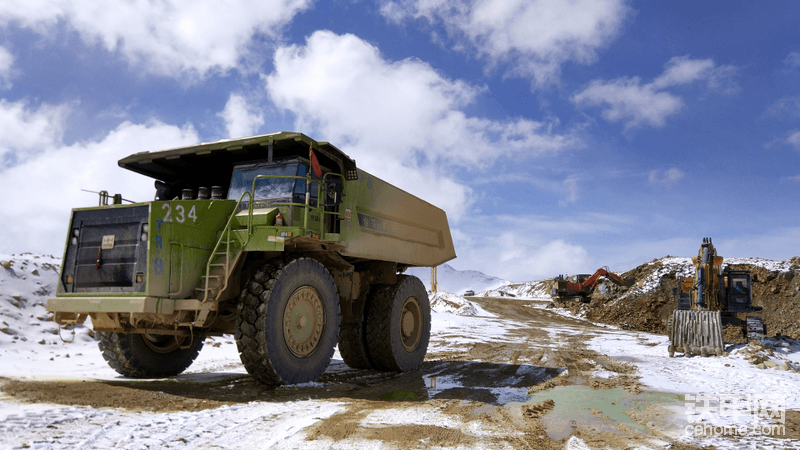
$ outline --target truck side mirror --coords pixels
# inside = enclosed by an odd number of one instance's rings
[[[325,181],[325,206],[334,206],[338,205],[342,202],[343,188],[342,184],[342,180],[338,178],[331,178]]]

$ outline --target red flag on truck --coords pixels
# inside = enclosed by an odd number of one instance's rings
[[[313,151],[312,146],[310,146],[309,149],[309,159],[311,160],[313,172],[317,178],[321,178],[322,174],[321,169],[319,165],[319,163]]]

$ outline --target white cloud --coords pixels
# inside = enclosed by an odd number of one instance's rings
[[[118,51],[133,63],[142,62],[143,69],[163,75],[182,76],[185,71],[202,76],[211,71],[224,71],[237,67],[253,36],[257,34],[276,40],[284,25],[291,21],[294,15],[310,6],[310,0],[242,0],[234,2],[223,2],[215,0],[198,0],[190,2],[175,0],[141,1],[119,0],[96,1],[92,0],[27,0],[23,2],[0,2],[0,26],[12,21],[41,34],[52,33],[59,21],[77,31],[88,45],[99,44],[111,51]]]
[[[60,133],[44,133],[36,139],[25,140],[18,146],[39,150],[29,153],[14,166],[0,169],[0,174],[5,192],[5,199],[0,205],[0,220],[3,224],[0,252],[34,252],[60,254],[66,235],[71,208],[97,205],[97,196],[80,190],[106,190],[112,193],[121,193],[125,198],[137,201],[151,200],[154,194],[153,180],[118,167],[117,160],[135,152],[175,147],[199,142],[197,134],[191,126],[181,128],[158,122],[143,125],[125,122],[100,140],[66,145],[62,142]],[[0,109],[6,113],[0,118],[0,130],[8,129],[9,124],[21,127],[15,130],[26,136],[34,136],[41,127],[41,120],[52,117],[55,123],[48,124],[54,129],[63,128],[64,114],[53,116],[39,110],[30,111],[16,103],[15,108]],[[63,106],[51,109],[63,111]]]
[[[494,235],[490,240],[470,239],[467,235],[457,234],[455,243],[460,259],[466,259],[472,265],[468,268],[517,282],[551,278],[561,273],[582,273],[590,270],[591,264],[588,253],[582,246],[569,243],[562,239],[544,240],[533,238],[522,230],[513,230]]]
[[[697,60],[685,56],[671,58],[665,66],[664,72],[651,83],[642,84],[640,77],[622,78],[611,81],[594,80],[586,88],[572,97],[573,102],[580,105],[603,106],[602,117],[611,122],[625,121],[625,129],[646,125],[656,127],[663,127],[667,118],[676,114],[683,108],[684,103],[680,96],[666,90],[705,80],[709,89],[729,94],[737,91],[738,87],[732,79],[736,69],[731,66],[716,66],[711,59]]]
[[[685,176],[685,173],[679,169],[674,167],[666,170],[653,170],[649,172],[648,179],[649,184],[653,186],[672,186]]]
[[[424,62],[412,59],[394,62],[384,60],[376,48],[353,35],[340,35],[320,30],[308,38],[306,45],[278,48],[275,57],[275,71],[265,78],[267,89],[273,104],[296,115],[297,129],[319,133],[316,137],[335,143],[358,161],[359,165],[368,171],[445,209],[453,218],[461,216],[471,204],[471,189],[453,177],[453,169],[459,167],[475,170],[485,169],[502,156],[537,156],[555,153],[581,144],[579,139],[570,134],[560,135],[553,132],[554,124],[521,119],[502,122],[467,116],[463,111],[484,89],[445,78]]]
[[[0,89],[5,85],[5,87],[10,87],[10,83],[11,73],[14,61],[13,55],[4,47],[0,45]]]
[[[788,65],[789,67],[794,68],[800,68],[800,52],[792,52],[784,59],[784,63]]]
[[[63,133],[63,121],[70,109],[66,106],[42,105],[36,109],[30,108],[25,101],[9,102],[4,99],[0,99],[0,170],[5,166],[27,160],[30,156],[41,152],[51,147],[53,143],[59,141]]]
[[[619,240],[614,238],[624,233],[636,224],[633,217],[617,214],[578,213],[553,216],[528,214],[523,209],[514,214],[492,215],[471,215],[470,220],[452,225],[454,241],[459,257],[456,263],[462,261],[471,264],[468,268],[514,281],[528,281],[554,277],[560,273],[593,273],[598,267],[609,265],[613,269],[619,267],[618,258],[607,258],[604,253],[608,247],[613,247]],[[576,242],[590,242],[595,249],[591,249]]]
[[[263,115],[254,110],[252,106],[248,104],[245,98],[239,95],[231,94],[227,103],[223,111],[218,114],[218,117],[222,118],[225,123],[228,138],[236,138],[254,135],[256,134],[265,121]]]
[[[789,135],[786,142],[795,147],[795,149],[800,150],[800,131],[796,131]]]
[[[658,92],[650,85],[642,85],[639,77],[629,78],[623,78],[608,82],[595,80],[587,88],[573,96],[572,100],[580,105],[606,106],[601,114],[604,119],[612,122],[625,121],[627,129],[643,125],[662,127],[665,123],[666,118],[675,114],[684,106],[684,102],[678,97],[666,92]]]
[[[714,62],[709,59],[701,60],[691,59],[687,56],[681,57],[673,57],[665,66],[665,71],[652,82],[651,86],[657,90],[678,85],[688,84],[701,79],[708,78],[710,73],[714,70],[715,66]]]
[[[784,228],[763,229],[760,234],[746,235],[738,235],[734,237],[723,237],[714,240],[715,246],[724,257],[759,257],[778,260],[788,259],[794,256],[800,256],[800,227],[788,227]]]
[[[546,85],[557,81],[561,65],[569,61],[587,65],[597,60],[597,52],[616,38],[630,10],[625,0],[575,0],[571,1],[551,0],[528,1],[524,0],[398,0],[382,2],[381,12],[389,22],[400,24],[410,19],[424,18],[433,23],[443,23],[450,37],[456,40],[456,48],[472,48],[492,65],[500,63],[509,63],[512,74],[532,78],[535,85]]]
[[[564,196],[559,202],[560,206],[564,206],[568,204],[575,203],[578,199],[578,177],[575,175],[569,175],[564,181],[562,186],[564,192]]]
[[[785,97],[778,100],[767,109],[766,114],[773,117],[784,118],[788,116],[800,118],[800,96],[793,97]]]

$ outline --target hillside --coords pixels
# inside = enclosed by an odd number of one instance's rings
[[[671,292],[678,287],[678,276],[693,276],[694,270],[690,258],[666,256],[643,264],[620,275],[625,279],[633,279],[634,283],[628,288],[617,286],[607,281],[602,282],[594,291],[589,304],[573,303],[558,304],[593,322],[607,323],[629,329],[665,334],[665,322],[677,305]],[[775,261],[758,258],[726,258],[724,265],[736,269],[750,270],[753,275],[754,305],[763,307],[763,311],[753,315],[760,315],[766,324],[769,336],[782,335],[800,338],[800,258],[795,257],[784,261]],[[484,293],[488,296],[513,296],[525,298],[550,298],[549,292],[553,284],[552,280],[541,280],[518,284],[510,284]]]

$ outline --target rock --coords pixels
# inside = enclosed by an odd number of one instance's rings
[[[772,361],[766,361],[763,363],[765,367],[772,368],[774,368],[778,366],[777,363],[776,363]]]
[[[757,369],[765,369],[766,366],[762,363],[758,364],[756,366]]]
[[[789,365],[785,363],[784,365],[778,366],[778,370],[786,371],[790,370],[790,369]]]
[[[524,416],[532,419],[536,419],[540,418],[545,415],[553,409],[555,405],[554,401],[552,399],[548,399],[541,402],[535,404],[523,405],[521,407],[521,411]]]

